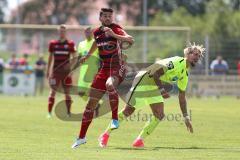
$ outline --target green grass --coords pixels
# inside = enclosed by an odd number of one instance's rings
[[[46,119],[47,103],[47,96],[31,97],[16,97],[0,96],[1,101],[0,110],[0,160],[6,160],[10,159],[17,160],[25,160],[29,159],[50,160],[57,159],[69,160],[78,159],[87,160],[94,159],[105,160],[122,159],[120,160],[150,159],[177,160],[190,159],[201,160],[205,159],[214,160],[239,159],[240,153],[240,111],[239,100],[225,97],[219,100],[213,99],[189,99],[188,104],[192,112],[194,134],[188,133],[182,121],[162,121],[152,135],[145,140],[145,149],[132,149],[131,144],[146,122],[138,121],[136,117],[133,121],[123,122],[119,129],[112,133],[109,143],[109,147],[103,149],[98,147],[97,137],[104,131],[110,117],[110,113],[104,116],[94,120],[89,130],[87,138],[88,143],[75,150],[71,149],[71,146],[79,132],[80,122],[65,122],[60,120],[55,117],[51,119]],[[167,115],[180,113],[177,99],[174,97],[166,101],[165,112]],[[85,104],[76,97],[74,97],[73,112],[81,112]],[[141,110],[141,117],[145,113],[149,113],[150,109],[144,106]],[[57,101],[62,99],[62,96],[58,96]]]

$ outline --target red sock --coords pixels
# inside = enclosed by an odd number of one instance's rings
[[[69,100],[70,99],[66,100],[65,101],[67,109],[67,113],[70,114],[72,101],[71,99]]]
[[[48,100],[48,112],[51,113],[52,111],[53,106],[55,101],[55,98],[51,97],[49,97]]]
[[[109,99],[112,112],[112,119],[118,120],[118,106],[119,102],[118,93],[117,94],[116,90],[113,90],[108,92],[109,96]]]
[[[82,122],[81,126],[80,135],[79,133],[79,138],[81,138],[81,139],[85,137],[87,132],[88,128],[92,121],[94,113],[94,110],[93,110],[86,108],[83,114]]]

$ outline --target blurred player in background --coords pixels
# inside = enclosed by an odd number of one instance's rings
[[[184,49],[184,57],[177,57],[179,56],[159,60],[144,70],[139,72],[136,76],[134,80],[131,88],[127,95],[127,99],[125,108],[119,113],[119,120],[121,121],[132,114],[135,110],[137,108],[141,106],[150,106],[153,113],[154,117],[149,120],[139,135],[136,139],[133,144],[134,147],[144,147],[144,139],[153,132],[156,127],[159,123],[164,117],[164,98],[168,98],[169,96],[168,92],[164,89],[163,84],[166,83],[168,84],[177,83],[179,91],[179,102],[182,113],[188,130],[193,134],[193,130],[190,118],[187,111],[187,104],[185,96],[185,92],[187,87],[188,81],[188,77],[189,69],[195,66],[198,62],[203,56],[205,49],[201,46],[193,44]],[[102,147],[106,147],[112,129],[109,126],[104,133],[100,136],[99,141],[99,145]],[[141,95],[144,94],[144,96]]]
[[[67,38],[66,33],[67,35],[67,28],[65,25],[61,25],[58,29],[59,35],[59,39],[55,40],[52,40],[49,45],[49,54],[47,70],[46,75],[49,80],[50,85],[51,87],[50,94],[48,100],[48,118],[52,117],[51,116],[52,110],[55,100],[56,89],[57,90],[58,90],[60,85],[61,85],[65,95],[65,100],[67,109],[67,113],[69,117],[70,115],[70,110],[72,101],[70,96],[69,93],[70,88],[72,84],[72,80],[71,75],[69,75],[71,68],[69,62],[71,57],[75,57],[76,53],[75,49],[75,45],[73,41],[68,39]]]
[[[110,105],[111,106],[112,114],[111,129],[118,128],[118,113],[117,115],[118,109],[118,94],[116,88],[123,80],[125,76],[125,63],[122,56],[122,52],[120,46],[121,41],[126,41],[132,44],[134,39],[129,35],[118,25],[113,22],[113,10],[109,8],[101,8],[99,19],[103,25],[99,27],[94,31],[94,37],[95,41],[93,43],[89,52],[86,56],[81,59],[81,63],[85,61],[89,57],[93,54],[94,51],[98,48],[101,65],[99,70],[95,77],[91,86],[90,92],[90,96],[85,110],[83,114],[81,129],[77,140],[72,146],[72,148],[75,148],[82,144],[86,143],[86,133],[91,122],[92,122],[94,111],[94,109],[99,102],[100,99],[102,98],[106,91],[108,92]]]
[[[238,75],[240,78],[240,57],[237,63],[237,69]]]
[[[35,94],[36,96],[38,89],[39,91],[39,92],[42,96],[44,88],[44,79],[45,75],[46,63],[44,59],[42,54],[40,54],[37,61],[36,60],[35,67],[35,75],[36,79],[35,84]]]
[[[26,53],[24,53],[22,57],[18,59],[20,67],[21,66],[25,66],[29,65],[29,57],[28,59],[29,55]]]
[[[227,74],[227,73],[229,69],[229,67],[227,61],[226,61],[221,57],[223,56],[218,55],[215,60],[212,61],[210,65],[210,70],[211,68],[212,75],[223,75]]]
[[[78,83],[79,91],[79,95],[86,101],[88,100],[89,94],[89,89],[91,88],[91,84],[93,80],[95,75],[97,72],[100,65],[99,57],[98,53],[98,49],[96,49],[93,53],[80,67],[79,78]],[[91,27],[89,27],[84,30],[85,40],[79,43],[78,48],[77,50],[79,54],[79,58],[81,58],[87,55],[94,41],[93,34]],[[98,114],[98,109],[100,105],[101,104],[98,104],[95,110],[96,117]]]

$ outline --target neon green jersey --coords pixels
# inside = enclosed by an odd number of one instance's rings
[[[96,50],[80,67],[80,71],[79,75],[78,86],[86,88],[89,88],[92,82],[94,77],[98,70],[99,66],[99,60],[98,49],[96,49]],[[90,41],[85,40],[79,43],[78,48],[77,50],[80,56],[86,56],[91,47],[94,41],[94,39],[93,39]]]
[[[175,56],[170,58],[160,60],[155,63],[146,69],[149,71],[149,74],[154,74],[158,69],[163,68],[164,72],[164,76],[163,74],[160,78],[161,81],[172,84],[173,83],[177,83],[178,88],[183,91],[185,91],[187,87],[188,81],[188,70],[186,64],[186,59],[182,57]]]
[[[80,56],[84,56],[87,55],[87,54],[91,47],[94,41],[94,39],[93,39],[89,41],[87,40],[85,40],[79,43],[78,48],[77,50],[80,55]],[[97,57],[98,57],[98,50],[97,50],[92,54]]]

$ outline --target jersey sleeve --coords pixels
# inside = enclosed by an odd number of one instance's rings
[[[116,28],[116,30],[114,32],[119,35],[126,35],[126,32],[121,28]]]
[[[176,66],[175,59],[165,59],[157,61],[153,67],[154,67],[152,70],[153,74],[158,70],[161,68],[163,69],[164,73],[168,71],[175,71],[177,67]]]
[[[173,58],[172,61],[174,67],[173,70],[174,72],[173,73],[178,75],[177,85],[178,87],[181,91],[185,91],[187,87],[188,81],[188,73],[186,69],[186,62],[183,57],[179,57],[177,56]],[[184,73],[181,73],[182,72]]]
[[[50,40],[48,49],[49,53],[52,53],[53,51],[53,41],[51,41]]]
[[[162,60],[159,61],[154,64],[150,66],[146,69],[149,73],[150,76],[154,75],[158,70],[162,68],[165,73],[167,71],[167,67],[166,63],[163,62],[165,61],[160,61]]]
[[[182,57],[174,56],[176,57],[173,57],[169,59],[165,62],[166,67],[166,71],[172,72],[170,74],[174,73],[173,74],[178,72],[178,70],[184,66],[184,62],[183,64],[184,58]]]
[[[115,33],[119,35],[126,35],[126,33],[121,26],[120,26],[116,24],[114,24],[113,31]]]
[[[186,91],[186,90],[188,83],[188,75],[187,70],[186,72],[182,79],[178,80],[177,83],[178,88],[182,91]]]

